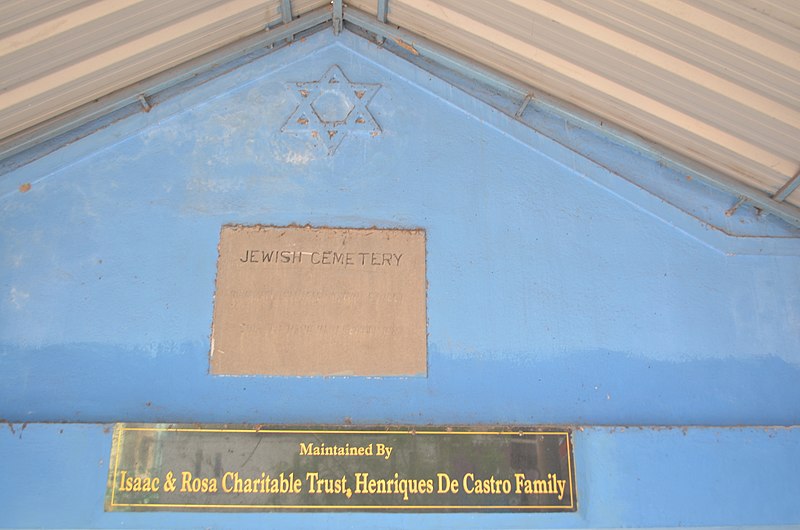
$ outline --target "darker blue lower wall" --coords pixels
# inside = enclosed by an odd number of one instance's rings
[[[660,361],[607,351],[565,353],[558,357],[519,356],[451,357],[430,346],[428,378],[357,378],[233,377],[208,375],[208,343],[197,342],[143,350],[95,344],[81,344],[24,350],[5,345],[0,348],[0,401],[7,421],[81,421],[94,422],[125,421],[287,423],[378,423],[429,424],[454,423],[628,425],[793,425],[800,424],[800,368],[775,358],[689,360],[680,362]]]

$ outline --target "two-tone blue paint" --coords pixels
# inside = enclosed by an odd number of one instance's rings
[[[0,481],[0,525],[69,526],[211,526],[551,527],[799,524],[797,485],[800,400],[800,238],[791,226],[741,211],[731,220],[745,227],[713,227],[701,212],[735,198],[686,180],[684,176],[530,105],[525,111],[551,136],[537,133],[510,115],[347,31],[335,38],[327,31],[275,52],[118,122],[0,178],[0,417],[18,424],[0,435],[0,454],[8,470]],[[717,426],[684,430],[590,428],[575,433],[580,513],[537,516],[281,515],[103,514],[102,497],[110,438],[98,425],[17,425],[22,422],[111,422],[116,421],[321,423],[459,423]],[[346,226],[423,227],[427,232],[429,376],[398,378],[209,377],[208,356],[219,229],[225,223],[304,224]],[[379,136],[348,136],[332,156],[313,140],[279,131],[298,104],[292,83],[317,80],[336,63],[351,81],[383,85],[368,106],[383,130]],[[53,516],[34,508],[51,504]]]

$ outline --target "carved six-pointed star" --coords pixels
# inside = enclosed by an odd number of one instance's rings
[[[334,153],[348,133],[378,135],[382,131],[367,106],[381,86],[380,84],[351,82],[344,74],[338,65],[332,65],[318,81],[298,82],[290,84],[300,97],[300,103],[281,129],[281,131],[301,135],[307,135],[325,145],[330,156]]]

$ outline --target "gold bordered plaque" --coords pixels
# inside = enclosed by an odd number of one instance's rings
[[[321,376],[342,375],[379,376],[425,375],[427,363],[425,252],[425,232],[421,230],[254,226],[228,225],[221,229],[210,357],[210,373],[217,375],[248,375]]]
[[[567,512],[577,510],[574,463],[570,431],[561,429],[483,430],[464,428],[316,428],[245,426],[208,426],[152,424],[117,424],[114,432],[105,507],[107,511],[379,511],[428,512],[436,511]]]

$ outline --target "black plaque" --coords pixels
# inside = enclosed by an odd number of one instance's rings
[[[117,424],[114,432],[106,499],[106,511],[401,511],[405,512],[468,511],[536,512],[573,511],[577,509],[574,465],[570,431],[562,429],[410,428],[316,428],[245,426],[209,426],[158,424]]]

